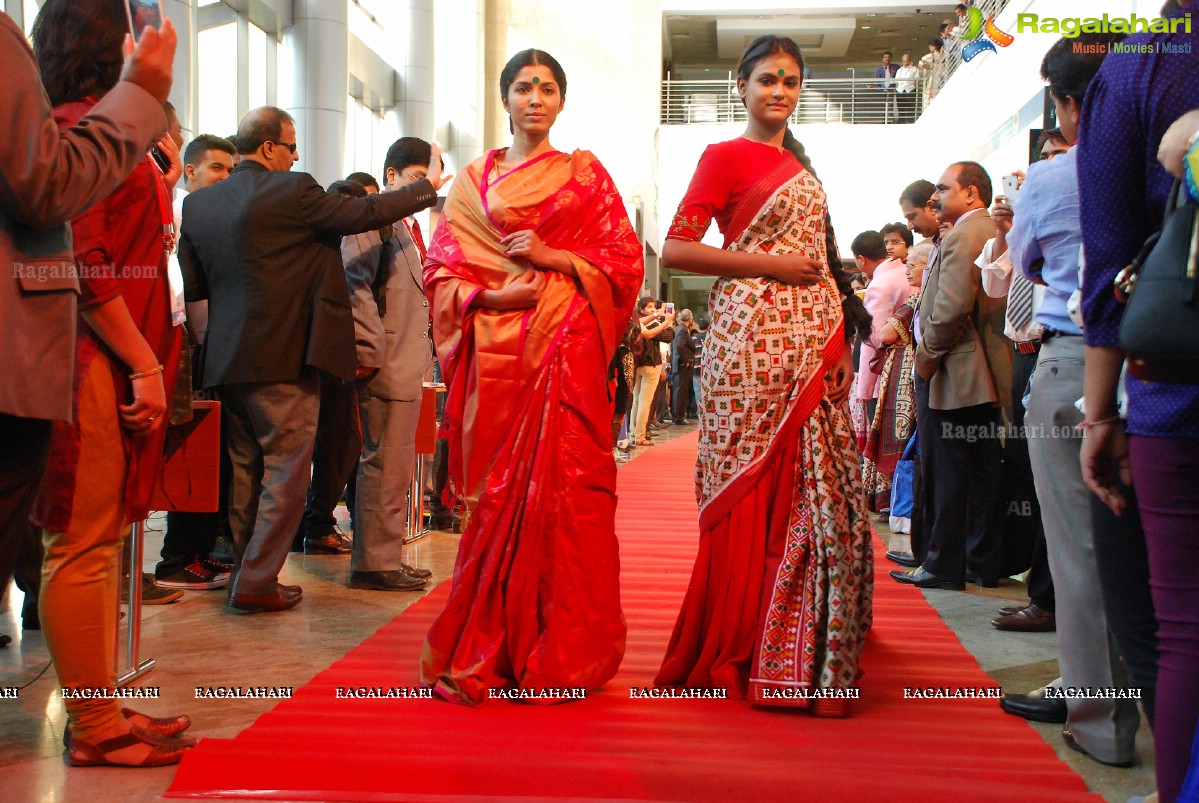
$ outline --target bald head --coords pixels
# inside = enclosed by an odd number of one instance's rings
[[[248,111],[239,125],[236,137],[239,152],[244,159],[260,163],[272,170],[288,171],[298,159],[296,151],[296,134],[294,120],[290,114],[276,107],[266,106]]]

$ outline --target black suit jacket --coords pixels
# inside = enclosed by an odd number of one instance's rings
[[[271,171],[257,162],[243,161],[226,180],[185,197],[178,253],[188,301],[210,300],[202,383],[205,388],[234,383],[295,381],[309,365],[345,379],[352,379],[357,365],[352,315],[340,254],[340,237],[379,228],[434,204],[437,193],[426,179],[398,190],[359,199],[326,193],[308,173]]]

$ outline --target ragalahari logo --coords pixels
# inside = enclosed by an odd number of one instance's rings
[[[1014,36],[1002,30],[995,25],[994,15],[987,16],[985,22],[981,11],[973,6],[968,9],[965,27],[959,38],[966,43],[962,50],[962,57],[965,62],[969,62],[984,52],[997,52],[996,45],[1000,47],[1008,47],[1014,40]]]

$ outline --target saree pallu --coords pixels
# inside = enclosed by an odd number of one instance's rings
[[[606,371],[631,312],[643,275],[642,250],[611,178],[591,154],[552,152],[493,179],[494,152],[470,165],[454,183],[428,252],[424,281],[432,303],[435,342],[448,387],[443,426],[449,445],[450,480],[466,502],[467,513],[447,605],[430,630],[421,659],[421,680],[455,701],[479,705],[492,689],[599,688],[614,675],[623,656],[626,630],[619,599],[619,562],[615,531],[615,467],[611,452],[611,410]],[[544,270],[546,284],[534,309],[495,311],[470,306],[482,289],[500,289],[532,268],[523,259],[507,257],[500,241],[510,232],[534,228],[547,245],[569,252],[578,278]]]
[[[846,350],[840,295],[828,267],[818,284],[795,288],[768,279],[719,279],[709,300],[713,323],[703,351],[700,439],[696,476],[700,516],[700,545],[689,588],[656,683],[663,686],[724,687],[731,695],[762,704],[808,707],[803,691],[851,687],[857,680],[860,651],[871,620],[872,564],[870,536],[856,451],[846,405],[833,406],[825,397],[825,376]],[[729,230],[742,233],[730,243],[730,249],[760,253],[800,252],[827,265],[824,230],[825,197],[819,181],[790,161],[765,178],[734,217]]]
[[[867,437],[863,455],[863,475],[868,509],[872,512],[880,512],[890,507],[893,473],[915,426],[915,394],[912,376],[915,360],[915,348],[911,333],[916,295],[901,306],[888,321],[899,333],[900,341],[891,347],[877,353],[883,360],[881,369],[877,409]]]

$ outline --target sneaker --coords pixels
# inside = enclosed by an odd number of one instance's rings
[[[149,573],[142,573],[142,605],[156,605],[172,603],[180,599],[184,596],[183,590],[167,588],[158,585],[153,574]],[[129,600],[127,576],[122,581],[121,604],[128,604]]]
[[[213,560],[223,563],[227,563],[232,567],[234,559],[234,548],[230,539],[223,535],[216,537],[214,548],[207,558]]]
[[[230,575],[236,567],[232,561],[227,562],[222,559],[218,559],[214,553],[206,557],[199,559],[200,565],[208,571],[216,575]]]
[[[229,580],[229,573],[219,574],[209,570],[197,560],[192,564],[163,578],[157,578],[156,582],[160,586],[172,589],[201,590],[209,590],[227,587]]]

